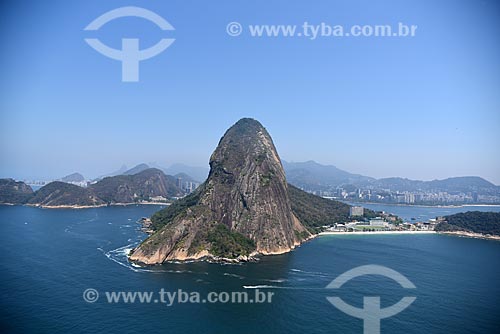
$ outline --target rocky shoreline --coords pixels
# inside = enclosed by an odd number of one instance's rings
[[[201,262],[216,263],[235,264],[247,262],[255,262],[259,261],[259,256],[263,255],[255,252],[247,256],[241,255],[235,258],[219,257],[209,253],[207,250],[204,250],[192,255],[176,254],[175,258],[163,260],[164,261],[150,261],[143,257],[134,257],[134,252],[137,248],[131,251],[127,256],[129,261],[133,263],[145,266],[151,266],[172,263],[186,263]]]
[[[170,263],[178,264],[183,263],[204,262],[211,263],[234,264],[253,262],[258,262],[262,256],[278,255],[288,253],[296,249],[306,242],[321,235],[319,234],[311,234],[300,243],[295,244],[293,247],[274,252],[259,252],[257,251],[253,252],[247,256],[241,255],[235,258],[219,257],[212,254],[207,250],[204,250],[192,255],[186,255],[176,254],[176,259],[168,259],[161,262],[149,262],[143,261],[141,257],[134,257],[133,254],[137,247],[131,250],[127,255],[128,260],[131,262],[139,265],[148,266],[160,265]],[[151,218],[144,217],[136,222],[141,225],[141,230],[150,235],[154,233],[151,227],[152,223]]]
[[[448,235],[452,236],[465,237],[478,239],[493,240],[500,241],[500,236],[498,235],[484,234],[471,232],[463,231],[451,231],[447,232],[437,232],[440,234]]]

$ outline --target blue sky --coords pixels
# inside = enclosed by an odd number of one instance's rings
[[[282,159],[293,161],[314,160],[350,171],[376,177],[398,176],[424,180],[454,176],[478,175],[500,185],[500,49],[499,45],[500,7],[494,0],[329,1],[28,1],[2,1],[0,8],[0,35],[2,42],[0,64],[0,177],[29,178],[52,178],[78,171],[90,178],[117,169],[124,163],[130,166],[142,162],[154,162],[166,166],[177,162],[204,167],[224,131],[241,117],[253,117],[262,122],[272,135]],[[236,20],[245,27],[251,24],[336,24],[351,25],[405,23],[419,25],[414,38],[324,38],[313,40],[302,38],[255,38],[244,33],[236,38],[226,35],[226,24]],[[142,47],[151,46],[165,36],[176,39],[173,45],[160,55],[140,63],[140,82],[121,83],[121,62],[104,57],[86,44],[83,38],[94,37],[114,48],[119,48],[123,37],[139,38]],[[175,27],[176,31],[164,32],[150,22],[137,18],[123,18],[110,22],[96,32],[83,31],[84,27],[101,14],[118,7],[132,5],[155,11]]]

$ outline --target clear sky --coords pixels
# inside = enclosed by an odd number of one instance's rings
[[[272,135],[282,159],[290,161],[314,160],[353,172],[375,177],[398,176],[425,180],[455,176],[478,175],[500,185],[500,6],[496,0],[318,1],[221,0],[215,1],[101,1],[47,1],[3,0],[0,5],[0,177],[29,178],[59,177],[77,170],[90,178],[115,170],[124,163],[130,166],[142,162],[154,162],[166,166],[177,162],[204,167],[224,131],[241,117],[253,117],[262,122]],[[238,37],[228,36],[225,26],[232,21],[240,22],[243,27],[253,24],[334,24],[352,25],[405,23],[419,25],[414,38],[283,38],[254,38],[245,31]],[[104,57],[86,44],[84,38],[93,37],[114,48],[119,48],[123,37],[139,38],[142,48],[153,45],[164,36],[177,39],[164,53],[140,63],[140,82],[121,83],[121,62]],[[84,27],[101,14],[118,7],[132,5],[155,11],[175,27],[175,31],[164,32],[150,22],[139,18],[121,18],[108,23],[98,31],[83,31]]]

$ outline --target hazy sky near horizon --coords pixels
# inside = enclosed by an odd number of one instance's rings
[[[500,185],[500,6],[495,0],[323,1],[97,1],[35,1],[13,0],[0,3],[0,35],[2,42],[0,59],[0,177],[27,178],[57,178],[75,171],[91,178],[117,169],[123,164],[132,165],[143,162],[156,162],[164,167],[177,162],[197,166],[208,166],[209,157],[226,129],[242,117],[255,117],[266,127],[272,136],[282,159],[289,161],[313,160],[349,171],[375,177],[398,176],[425,180],[455,176],[478,175]],[[419,26],[414,38],[348,38],[254,38],[245,31],[238,38],[226,34],[226,25],[233,20],[245,26],[253,24],[332,24],[353,25],[402,23]],[[165,36],[176,39],[172,46],[157,56],[140,63],[140,82],[121,83],[121,64],[98,53],[84,42],[84,38],[93,37],[114,48],[120,48],[122,37],[139,38],[141,47],[149,47]],[[131,4],[157,12],[175,27],[175,31],[163,32],[153,24],[140,18],[121,18],[108,23],[96,32],[83,31],[84,27],[97,17],[110,10]]]

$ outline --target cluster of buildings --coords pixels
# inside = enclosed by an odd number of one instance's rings
[[[400,204],[444,205],[477,204],[496,204],[500,203],[500,193],[496,194],[480,194],[476,192],[453,192],[453,193],[442,191],[396,191],[385,189],[362,189],[358,188],[354,190],[350,190],[339,187],[333,191],[310,191],[313,193],[320,196],[334,199],[352,201],[361,201],[381,203]]]
[[[324,226],[325,231],[338,232],[362,232],[385,231],[433,231],[439,221],[435,219],[430,219],[429,221],[421,222],[412,222],[396,223],[388,221],[382,217],[377,217],[366,221],[359,221],[355,220],[350,222],[339,223],[329,226]]]
[[[351,221],[324,226],[325,231],[336,232],[360,232],[383,231],[433,231],[436,225],[440,222],[444,220],[444,218],[440,217],[426,221],[404,222],[396,216],[382,212],[379,217],[367,218],[363,218],[364,212],[364,207],[354,206],[350,208]]]
[[[44,186],[52,182],[53,182],[53,180],[46,181],[44,180],[21,180],[25,183],[30,186],[35,186],[33,187],[39,188]],[[92,182],[88,181],[84,180],[85,181],[77,181],[79,182],[73,181],[61,181],[63,182],[75,185],[82,187],[87,187]],[[60,180],[56,180],[54,181],[59,181]]]
[[[189,180],[186,180],[180,177],[178,177],[176,181],[177,182],[177,186],[183,191],[188,194],[191,193],[200,186],[200,183],[198,182],[193,181]]]

